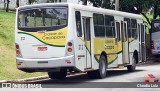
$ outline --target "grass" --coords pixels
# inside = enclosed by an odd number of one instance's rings
[[[15,46],[14,33],[15,27],[14,29],[15,23],[15,12],[13,11],[8,12],[8,13],[2,10],[0,10],[0,80],[6,80],[19,79],[33,77],[39,76],[46,75],[46,73],[26,73],[21,71],[17,69],[16,65],[15,54],[16,56],[15,51]]]

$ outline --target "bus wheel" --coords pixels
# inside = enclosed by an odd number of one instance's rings
[[[132,62],[133,61],[132,65],[129,65],[127,66],[128,72],[132,72],[135,71],[136,67],[136,58],[133,54]]]
[[[106,60],[105,56],[102,55],[100,59],[99,65],[99,69],[94,71],[91,71],[87,72],[88,77],[93,78],[100,78],[101,79],[106,77],[106,72],[107,74],[106,68],[107,68],[106,64]]]
[[[107,63],[106,58],[103,54],[100,59],[99,66],[98,74],[100,79],[101,77],[101,79],[106,77],[107,70],[106,72],[107,67],[106,63],[106,61]]]
[[[60,71],[58,72],[48,72],[48,74],[49,78],[54,79],[65,79],[67,74],[67,69],[60,69]]]

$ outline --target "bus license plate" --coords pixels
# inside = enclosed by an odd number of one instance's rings
[[[38,51],[47,51],[47,47],[38,47]]]

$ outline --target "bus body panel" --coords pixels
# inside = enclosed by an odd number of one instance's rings
[[[26,32],[22,32],[24,31],[18,32],[17,41],[18,45],[19,44],[23,58],[29,58],[27,59],[34,58],[48,58],[59,57],[63,57],[65,56],[65,52],[66,48],[65,47],[66,43],[67,31],[68,29],[66,28],[59,31],[55,31],[58,32],[55,34],[62,33],[65,35],[61,35],[66,38],[62,39],[49,39],[49,42],[48,40],[47,42],[44,38],[49,38],[49,37],[47,37],[47,35],[48,34],[48,36],[50,36],[49,34],[53,34],[51,33],[47,33],[48,32],[43,33],[33,32],[34,33]],[[60,53],[61,52],[54,53],[57,51],[63,51]],[[52,35],[50,38],[53,38],[54,38]],[[54,41],[53,43],[51,42],[50,41]],[[56,37],[58,37],[57,35]]]

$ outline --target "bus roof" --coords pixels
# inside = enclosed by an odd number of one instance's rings
[[[28,9],[40,7],[47,7],[58,6],[59,7],[64,6],[68,7],[66,6],[70,6],[75,9],[80,10],[92,12],[96,13],[100,13],[104,14],[111,15],[121,16],[129,18],[142,19],[144,18],[140,15],[131,13],[123,12],[114,10],[99,8],[90,6],[86,6],[77,4],[69,3],[40,3],[42,4],[38,4],[28,5],[22,6],[17,9],[22,10],[20,9],[24,10],[22,9]]]

